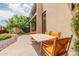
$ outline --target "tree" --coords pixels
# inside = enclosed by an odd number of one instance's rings
[[[31,23],[32,25],[32,31],[36,31],[36,17],[35,15],[32,19]]]
[[[15,15],[14,16],[8,19],[7,22],[7,29],[10,30],[14,28],[15,27],[19,28],[23,30],[27,30],[29,27],[29,18],[25,16],[21,16]]]

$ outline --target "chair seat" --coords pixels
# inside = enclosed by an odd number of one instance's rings
[[[67,37],[59,38],[54,39],[53,44],[52,45],[48,45],[42,44],[42,51],[45,55],[52,56],[57,56],[66,55],[67,57],[69,48],[71,42],[72,36],[71,37]]]
[[[48,41],[48,45],[52,45],[54,41],[54,39]]]
[[[53,51],[53,47],[55,46],[51,45],[49,46],[43,46],[42,49],[50,56],[52,56]]]
[[[46,51],[46,55],[47,54],[50,56],[52,56],[54,53],[53,49],[54,51],[54,46],[53,45],[49,45],[47,46],[43,46],[42,48],[45,53]],[[63,54],[67,52],[64,50],[60,50],[61,53],[58,52],[57,56],[58,54],[58,56]],[[59,48],[58,47],[58,49],[59,49]]]
[[[31,34],[38,34],[36,33],[38,32],[35,31],[31,32]]]
[[[57,36],[55,37],[59,36],[59,32],[52,32],[51,35],[53,36]]]

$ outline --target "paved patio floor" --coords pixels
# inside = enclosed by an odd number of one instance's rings
[[[23,35],[19,37],[16,42],[12,44],[0,52],[0,55],[3,56],[38,56],[38,55],[33,46],[31,40],[30,36],[26,35]]]
[[[40,52],[39,48],[40,48],[38,43],[34,42],[31,41],[31,37],[28,35],[20,35],[22,36],[18,37],[17,41],[6,48],[0,52],[0,56],[40,56],[41,55]],[[74,56],[72,55],[76,56],[75,55],[71,49],[69,51],[69,56]]]

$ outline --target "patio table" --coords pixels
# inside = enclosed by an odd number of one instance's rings
[[[40,53],[41,51],[42,42],[49,40],[55,39],[56,37],[44,34],[32,34],[30,35],[36,42],[40,42]]]

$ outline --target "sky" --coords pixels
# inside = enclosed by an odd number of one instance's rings
[[[0,3],[0,25],[4,25],[2,24],[6,25],[5,24],[4,20],[8,20],[7,19],[12,17],[14,14],[21,15],[29,17],[33,6],[33,3]]]

